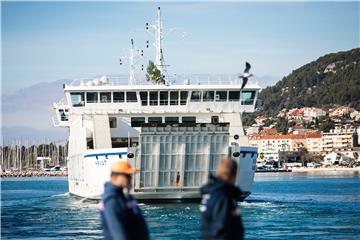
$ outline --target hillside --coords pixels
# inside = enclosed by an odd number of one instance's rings
[[[349,106],[360,110],[360,48],[356,48],[348,51],[328,54],[295,70],[290,74],[278,82],[273,86],[265,88],[258,97],[263,101],[263,108],[262,112],[271,116],[278,113],[278,111],[284,108],[290,109],[296,107],[320,107],[325,108],[335,104]]]

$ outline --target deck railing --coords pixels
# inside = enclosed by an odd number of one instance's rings
[[[234,74],[182,74],[180,75],[170,75],[166,77],[167,84],[175,85],[242,85],[242,79],[238,78],[238,75]],[[107,81],[105,82],[100,81],[101,76],[97,76],[92,78],[76,78],[68,85],[72,86],[87,85],[95,84],[93,85],[106,85],[115,86],[124,85],[128,85],[129,81],[129,76],[125,75],[107,75]],[[138,75],[135,80],[136,85],[154,85],[154,83],[150,81],[147,81],[145,75]],[[249,81],[252,82],[252,80]]]

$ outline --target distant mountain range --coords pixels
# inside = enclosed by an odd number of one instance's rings
[[[28,87],[23,88],[12,94],[8,94],[6,93],[2,95],[2,125],[1,127],[4,144],[12,143],[15,139],[18,140],[27,141],[31,143],[39,143],[52,141],[65,140],[67,139],[67,130],[53,127],[51,117],[54,113],[52,108],[52,104],[64,97],[62,84],[72,82],[68,79],[63,79],[52,82],[39,83]]]
[[[360,111],[360,48],[356,48],[348,51],[328,54],[295,70],[274,85],[263,89],[259,95],[259,99],[263,100],[263,107],[262,114],[275,115],[282,109],[289,109],[297,107],[317,107],[326,108],[336,104],[339,105],[350,106]]]
[[[21,141],[22,144],[30,145],[31,144],[45,143],[54,142],[59,142],[59,141],[63,142],[67,141],[68,137],[68,130],[63,128],[55,128],[55,127],[44,129],[38,129],[29,127],[19,126],[12,127],[3,127],[2,130],[4,145],[10,145],[15,143],[15,141]]]

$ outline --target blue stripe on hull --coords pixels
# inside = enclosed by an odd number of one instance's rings
[[[106,156],[121,155],[125,155],[128,153],[126,152],[112,152],[110,153],[102,153],[90,154],[84,155],[84,158],[91,157]]]

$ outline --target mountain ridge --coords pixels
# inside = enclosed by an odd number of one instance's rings
[[[274,85],[267,87],[260,92],[259,97],[264,103],[260,114],[266,114],[272,116],[276,115],[280,110],[285,109],[308,107],[314,107],[327,108],[336,105],[342,105],[352,107],[358,110],[360,109],[360,48],[355,48],[350,50],[327,54],[313,61],[302,66],[283,78]]]

